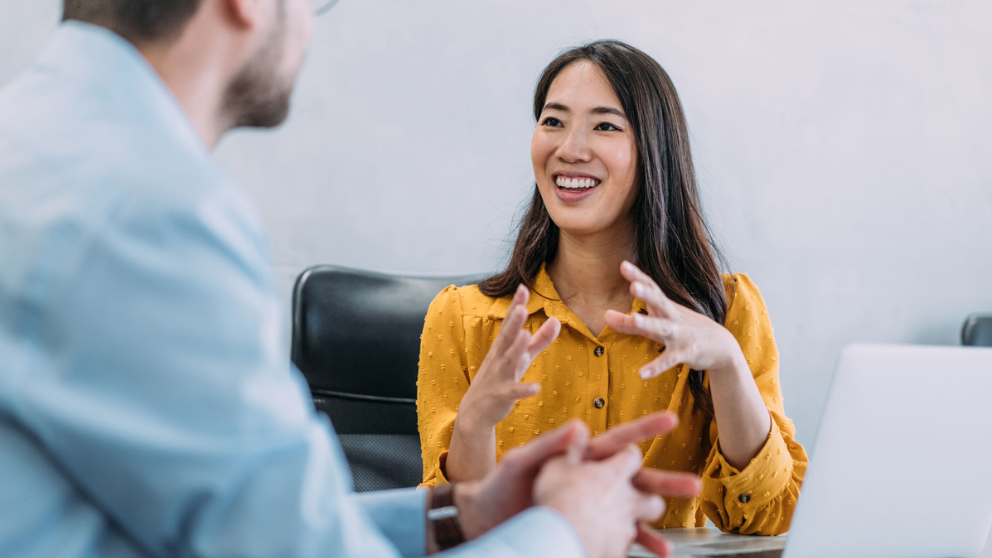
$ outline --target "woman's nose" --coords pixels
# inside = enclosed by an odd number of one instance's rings
[[[562,144],[558,147],[557,156],[565,162],[588,162],[591,158],[591,150],[589,147],[586,135],[583,131],[573,129],[567,133]]]

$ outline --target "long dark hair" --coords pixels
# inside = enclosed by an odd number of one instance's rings
[[[652,277],[669,298],[722,324],[727,313],[727,299],[717,261],[720,256],[703,218],[694,172],[685,117],[674,86],[664,69],[647,54],[620,41],[604,40],[567,50],[548,65],[537,84],[534,100],[534,119],[539,119],[554,79],[568,66],[579,61],[588,61],[598,66],[605,74],[620,102],[632,129],[637,147],[639,186],[632,210],[634,220],[635,264]],[[531,287],[541,265],[553,261],[558,249],[559,227],[552,221],[536,186],[528,211],[524,217],[506,270],[479,283],[481,293],[493,297],[509,296],[521,282]],[[712,398],[704,387],[702,371],[691,371],[689,386],[698,409],[713,417]]]

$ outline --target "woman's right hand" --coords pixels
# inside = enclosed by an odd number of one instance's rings
[[[533,396],[540,392],[540,385],[536,383],[520,383],[522,377],[537,355],[546,349],[559,335],[561,324],[556,318],[550,318],[532,335],[523,328],[528,317],[526,306],[530,290],[521,284],[515,293],[498,335],[459,405],[456,427],[461,426],[475,432],[491,429],[508,416],[517,400]]]

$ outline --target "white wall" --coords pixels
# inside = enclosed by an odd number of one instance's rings
[[[495,270],[505,254],[511,220],[530,190],[531,94],[540,69],[563,47],[606,36],[626,40],[655,56],[670,73],[686,106],[705,206],[734,271],[748,272],[763,290],[778,334],[787,407],[805,444],[812,440],[830,373],[842,344],[854,341],[955,344],[966,313],[992,308],[992,5],[987,1],[844,0],[832,2],[593,0],[345,0],[319,22],[288,125],[275,132],[235,134],[223,143],[217,155],[250,188],[270,226],[278,274],[286,294],[297,271],[319,262],[422,275]],[[30,61],[58,20],[59,0],[0,0],[0,84]]]

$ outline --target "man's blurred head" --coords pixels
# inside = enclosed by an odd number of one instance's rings
[[[178,63],[188,62],[187,68],[206,70],[203,80],[223,79],[217,115],[222,130],[238,127],[276,127],[286,119],[294,82],[303,60],[313,23],[313,5],[311,0],[64,0],[63,19],[81,21],[106,27],[131,42],[140,50],[162,52],[177,51]]]

